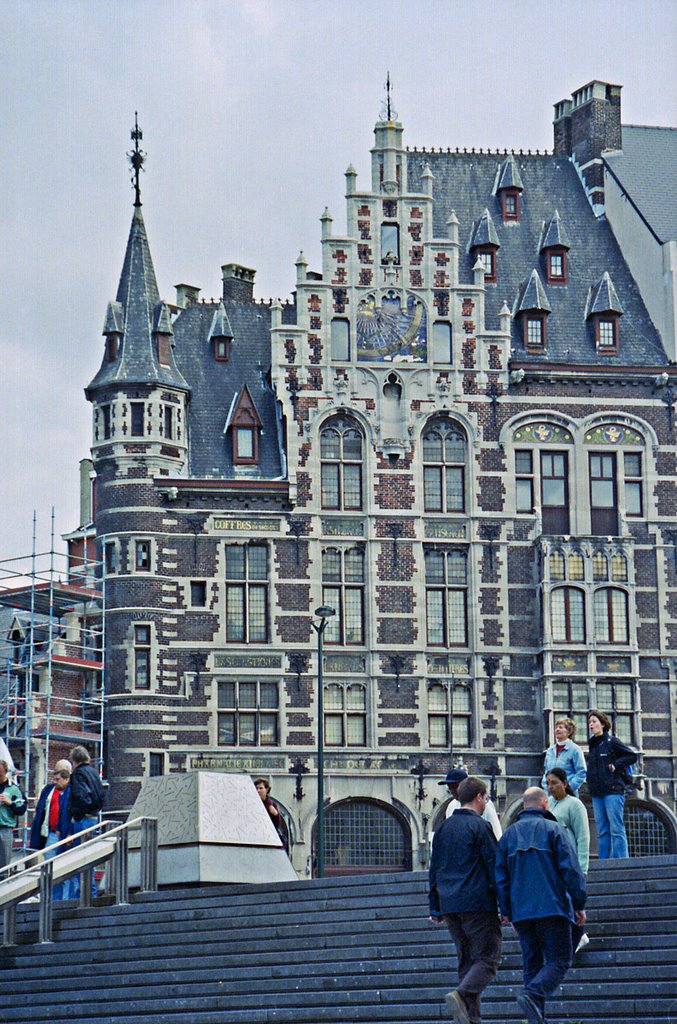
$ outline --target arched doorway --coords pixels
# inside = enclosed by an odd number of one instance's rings
[[[675,837],[674,830],[668,820],[662,816],[655,806],[639,801],[626,802],[624,816],[630,857],[659,856],[675,853]]]
[[[405,871],[411,870],[412,864],[411,847],[411,830],[402,815],[390,806],[373,800],[363,799],[348,799],[326,809],[324,822],[325,832],[325,875],[330,876]],[[314,832],[314,847],[316,843],[316,826]]]

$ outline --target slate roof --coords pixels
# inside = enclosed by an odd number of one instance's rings
[[[512,321],[513,358],[544,362],[615,365],[662,365],[668,362],[658,334],[649,317],[637,287],[607,222],[594,216],[574,166],[568,159],[547,154],[515,156],[524,188],[521,197],[519,222],[502,223],[500,198],[492,194],[498,171],[506,158],[500,154],[439,153],[407,152],[410,190],[422,192],[421,177],[424,165],[429,164],[433,173],[433,222],[435,238],[448,238],[447,221],[453,208],[458,216],[460,248],[459,270],[461,282],[473,283],[473,258],[469,246],[472,229],[486,207],[492,214],[500,246],[496,259],[497,283],[486,284],[486,328],[499,329],[498,313],[504,301],[513,309],[523,283],[531,277],[532,270],[544,271],[544,258],[539,251],[544,227],[558,210],[566,227],[569,244],[567,285],[543,285],[552,311],[548,319],[548,344],[546,353],[526,354],[519,322]],[[586,300],[591,287],[599,282],[605,272],[610,273],[624,311],[620,328],[620,350],[617,356],[597,356],[592,326],[585,319]]]
[[[677,128],[622,125],[622,151],[604,154],[603,158],[608,168],[661,242],[677,240]]]
[[[224,428],[233,402],[246,383],[263,425],[259,443],[259,463],[257,467],[247,467],[246,475],[267,479],[281,477],[282,471],[278,435],[276,400],[269,383],[271,306],[265,304],[226,299],[221,303],[201,303],[192,305],[181,311],[174,323],[175,355],[178,369],[190,386],[191,394],[189,409],[189,476],[198,478],[211,477],[228,479],[243,475],[241,467],[237,473],[232,461],[232,442],[230,432],[224,438]],[[220,331],[228,323],[233,336],[228,363],[214,360],[212,326],[216,323]]]
[[[529,278],[523,285],[516,308],[516,312],[537,311],[545,311],[550,312],[551,308],[544,287],[537,270],[533,269]]]
[[[104,332],[121,329],[121,341],[118,357],[109,362],[105,355],[101,367],[86,390],[88,397],[94,390],[110,384],[163,384],[187,390],[186,382],[177,369],[170,346],[170,364],[166,366],[159,363],[153,336],[155,330],[170,334],[172,330],[168,308],[161,302],[141,208],[135,207],[115,303],[109,303],[104,324]]]

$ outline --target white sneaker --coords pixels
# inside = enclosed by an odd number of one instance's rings
[[[589,936],[585,933],[583,933],[575,950],[575,953],[577,953],[583,949],[588,945],[590,941]]]

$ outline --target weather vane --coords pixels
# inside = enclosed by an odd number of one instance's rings
[[[385,86],[386,90],[386,98],[382,105],[381,112],[381,118],[384,118],[388,121],[395,120],[398,115],[392,104],[391,95],[391,82],[388,70]]]
[[[139,148],[139,142],[143,138],[143,134],[138,125],[138,112],[135,112],[135,124],[134,128],[131,132],[131,138],[134,143],[134,149],[127,154],[129,160],[133,171],[132,178],[133,187],[135,192],[135,199],[134,206],[139,207],[142,205],[140,195],[140,172],[144,169],[143,165],[146,159],[147,154]]]

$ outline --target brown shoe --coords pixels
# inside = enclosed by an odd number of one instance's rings
[[[445,1002],[452,1015],[453,1021],[457,1024],[472,1024],[464,998],[458,990],[453,990],[445,995]]]

